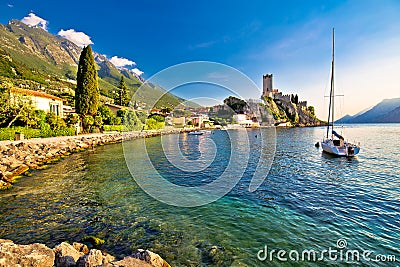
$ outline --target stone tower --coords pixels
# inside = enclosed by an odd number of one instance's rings
[[[266,97],[272,97],[273,87],[273,75],[271,74],[265,74],[267,75],[263,75],[263,96]]]

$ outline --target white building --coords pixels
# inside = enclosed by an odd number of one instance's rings
[[[252,127],[254,126],[254,122],[252,120],[248,119],[246,114],[235,114],[234,113],[233,118],[240,126],[248,128],[248,127]]]
[[[31,101],[33,106],[38,110],[42,110],[46,112],[46,113],[51,112],[55,113],[58,116],[63,117],[63,99],[43,92],[30,90],[19,88],[12,88],[11,91],[11,96],[21,96]]]

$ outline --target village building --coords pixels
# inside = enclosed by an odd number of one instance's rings
[[[25,89],[19,88],[11,88],[11,96],[13,97],[22,96],[23,101],[27,100],[31,101],[32,105],[38,110],[42,110],[46,112],[46,113],[51,112],[55,113],[57,116],[64,117],[63,108],[63,99],[43,92]]]

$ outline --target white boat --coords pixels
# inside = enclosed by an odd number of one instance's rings
[[[356,156],[360,151],[360,146],[355,144],[350,143],[345,141],[344,137],[338,134],[334,129],[334,102],[335,104],[334,97],[335,99],[334,90],[334,43],[335,45],[334,38],[334,28],[332,31],[333,42],[332,40],[332,64],[331,83],[329,107],[328,118],[328,124],[327,129],[326,136],[321,143],[322,148],[324,152],[337,156],[341,156],[350,157]]]
[[[204,133],[205,132],[196,131],[192,131],[194,132],[189,132],[188,135],[203,135]]]

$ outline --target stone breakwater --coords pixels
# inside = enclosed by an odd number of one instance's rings
[[[118,260],[113,256],[104,251],[96,249],[90,249],[84,244],[74,242],[72,245],[64,242],[52,249],[43,244],[39,244],[19,245],[10,240],[0,239],[0,267],[19,266],[23,267],[27,266],[34,267],[96,267],[171,267],[164,259],[162,259],[159,255],[147,250],[139,249],[131,255]]]
[[[49,138],[37,139],[31,139],[20,141],[0,141],[0,189],[6,189],[12,187],[12,184],[16,182],[17,178],[31,169],[38,169],[43,168],[48,164],[56,161],[72,153],[78,152],[100,145],[122,142],[122,140],[141,138],[145,138],[165,134],[174,134],[189,130],[184,130],[175,129],[166,131],[143,131],[124,133],[96,134],[77,136],[70,136]]]

